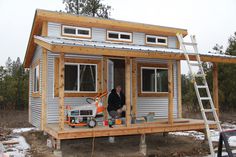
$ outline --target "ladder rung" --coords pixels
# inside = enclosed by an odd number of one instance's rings
[[[216,110],[214,109],[203,109],[204,112],[214,112]]]
[[[212,98],[208,97],[200,97],[201,100],[210,100]]]
[[[207,88],[209,86],[203,85],[197,85],[197,88]]]
[[[192,66],[201,66],[201,64],[199,63],[188,63]]]
[[[206,123],[209,125],[217,124],[217,121],[207,121]]]
[[[202,77],[206,76],[206,74],[194,74],[195,77]]]
[[[187,42],[183,42],[184,45],[194,46],[198,44],[197,43]]]

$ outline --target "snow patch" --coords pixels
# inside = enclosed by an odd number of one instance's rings
[[[21,133],[30,131],[39,130],[37,128],[33,127],[29,128],[20,128],[14,129],[13,128],[12,133]]]

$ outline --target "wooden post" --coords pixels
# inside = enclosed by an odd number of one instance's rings
[[[60,130],[64,130],[64,53],[60,53],[59,62],[59,128]]]
[[[125,82],[125,87],[126,101],[125,99],[126,107],[126,126],[130,126],[131,122],[130,124],[131,121],[129,120],[131,120],[130,115],[130,111],[131,105],[130,98],[131,92],[130,94],[131,90],[130,92],[131,86],[131,65],[130,67],[132,59],[128,58],[125,58],[125,79],[126,77]]]
[[[47,95],[47,50],[44,48],[42,48],[42,87],[41,85],[42,98],[41,115],[41,129],[44,130],[46,126],[47,120],[47,106],[46,102],[47,103],[46,99]],[[43,36],[47,36],[48,34],[48,24],[45,20],[45,22],[43,22],[42,26],[42,30],[41,35]]]
[[[137,64],[135,59],[132,59],[132,113],[133,117],[136,117],[137,115]]]
[[[218,90],[219,92],[218,87],[218,65],[217,63],[213,63],[213,99],[216,110],[216,111],[219,117],[219,105]]]
[[[108,78],[107,73],[107,57],[103,57],[102,62],[102,71],[103,77],[102,88],[102,92],[107,91],[108,93],[107,88],[107,76]],[[105,106],[104,114],[104,118],[107,119],[108,119],[107,107],[108,105],[107,98],[109,96],[106,96],[105,98],[104,96],[103,102],[104,108]]]
[[[181,81],[181,62],[179,61],[177,61],[177,78],[178,84],[177,82],[178,96],[178,118],[182,118],[182,94],[181,91],[182,93],[181,88],[182,88]]]
[[[173,65],[172,61],[169,61],[168,64],[168,93],[169,91],[168,98],[168,122],[169,124],[173,124],[173,91],[174,93],[173,88]]]
[[[41,120],[41,129],[44,130],[46,126],[47,120],[47,103],[46,99],[47,95],[47,50],[43,48],[42,51],[42,103]]]

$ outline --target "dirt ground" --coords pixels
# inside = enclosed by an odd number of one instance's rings
[[[103,138],[71,140],[66,140],[62,142],[62,148],[63,156],[68,157],[84,157],[91,156],[93,142],[94,140],[94,153],[93,157],[104,157],[108,156],[119,157],[136,157],[143,156],[139,152],[139,148],[140,136],[128,136],[116,137],[114,144],[109,143],[107,137]],[[208,148],[207,144],[202,141],[195,140],[194,138],[181,136],[169,135],[164,137],[163,134],[151,134],[146,137],[147,148],[148,157],[168,157],[172,156],[175,157],[194,156],[198,157],[208,154]],[[46,142],[48,137],[40,131],[30,131],[22,134],[31,147],[30,154],[34,157],[53,157],[53,150],[46,146]],[[28,122],[28,116],[26,111],[0,111],[0,130],[9,130],[6,128],[13,128],[32,127]],[[230,122],[235,122],[236,118],[235,114],[231,113],[226,113],[221,114],[223,121]],[[199,114],[185,114],[185,116],[190,117],[198,117]]]

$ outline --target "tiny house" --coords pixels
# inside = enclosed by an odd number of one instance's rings
[[[131,22],[74,15],[59,12],[55,12],[43,10],[36,10],[32,28],[24,61],[24,66],[30,70],[29,87],[29,122],[36,127],[41,129],[49,134],[54,138],[58,140],[91,137],[128,135],[187,130],[200,130],[204,129],[204,124],[203,120],[191,119],[185,119],[182,117],[181,74],[181,66],[180,61],[185,59],[183,52],[179,47],[179,43],[175,33],[181,33],[184,37],[188,34],[186,29],[175,28]],[[65,122],[65,105],[76,106],[86,103],[86,98],[95,96],[100,93],[106,91],[110,92],[116,85],[122,85],[126,98],[126,115],[124,123],[113,128],[101,125],[91,129],[86,127],[69,128]],[[236,63],[236,58],[231,56],[223,55],[201,54],[201,60],[214,63],[214,79],[213,83],[214,87],[213,96],[216,108],[219,112],[218,97],[217,63],[221,62],[226,63]],[[149,114],[150,112],[154,113],[155,121],[140,123],[134,123],[132,119],[143,117]],[[103,104],[106,109],[107,106],[107,96],[103,100]],[[104,115],[104,119],[108,119],[108,114],[105,110]]]

